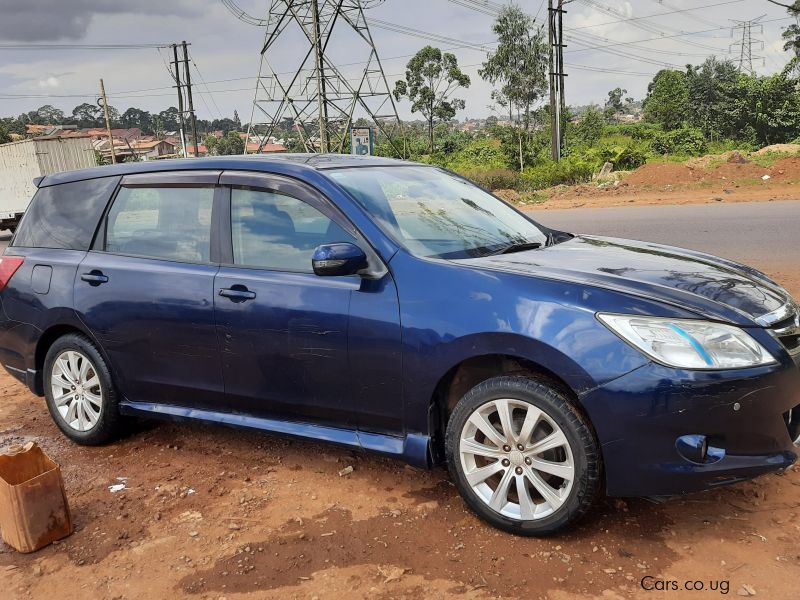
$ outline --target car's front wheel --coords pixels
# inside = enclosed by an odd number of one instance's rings
[[[43,375],[46,401],[52,418],[64,434],[72,440],[82,445],[95,445],[104,443],[116,437],[120,432],[121,418],[117,404],[117,397],[109,370],[101,354],[89,339],[79,334],[68,334],[55,341],[46,354]]]
[[[574,522],[586,512],[599,493],[601,474],[601,460],[593,433],[587,422],[562,391],[539,380],[518,376],[498,376],[483,382],[472,389],[457,404],[448,422],[446,444],[450,473],[466,502],[482,519],[499,528],[512,533],[531,536],[552,534]]]

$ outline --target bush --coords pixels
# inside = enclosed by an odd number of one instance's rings
[[[729,151],[738,150],[746,152],[751,152],[756,149],[750,144],[746,142],[743,142],[730,139],[723,140],[718,140],[707,143],[707,153],[713,155],[722,154]]]
[[[598,168],[607,162],[613,163],[615,170],[633,170],[646,163],[651,153],[651,145],[645,141],[639,141],[627,136],[617,135],[601,139],[595,147],[585,150],[581,155],[584,160],[595,164]]]
[[[500,168],[494,169],[475,169],[459,170],[458,172],[465,177],[483,188],[491,191],[501,189],[519,189],[521,180],[520,173],[509,169]]]
[[[579,122],[572,127],[571,133],[568,125],[568,139],[571,138],[584,145],[592,145],[598,142],[603,135],[606,128],[605,119],[603,113],[597,107],[591,106],[583,113]]]
[[[659,124],[650,123],[642,121],[637,123],[621,124],[608,126],[607,131],[610,134],[615,134],[629,137],[635,140],[654,141],[663,131]]]
[[[570,185],[590,181],[597,168],[597,163],[573,156],[567,156],[559,162],[548,161],[533,167],[526,168],[522,175],[521,182],[523,189],[532,190],[537,190],[563,184]]]
[[[672,154],[682,156],[700,156],[706,153],[707,149],[707,144],[702,131],[696,128],[684,126],[682,128],[660,134],[652,143],[653,150],[660,154]]]
[[[446,162],[448,167],[454,170],[460,171],[473,170],[503,169],[507,166],[505,156],[499,140],[485,139],[477,139],[468,143],[460,150],[447,157]]]

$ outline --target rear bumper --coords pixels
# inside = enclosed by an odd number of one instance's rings
[[[36,342],[41,334],[40,330],[30,324],[17,321],[8,318],[1,297],[0,299],[0,365],[11,375],[23,383],[35,394],[41,396],[43,393],[37,373],[34,369],[35,365],[33,356]]]
[[[787,468],[797,460],[800,450],[794,443],[787,420],[790,412],[800,412],[800,370],[789,362],[776,366],[726,372],[696,372],[680,371],[653,364],[638,369],[583,396],[581,400],[595,427],[601,444],[606,473],[607,493],[613,496],[673,495],[699,491],[752,478],[762,474]],[[685,440],[703,440],[709,449],[703,458],[690,452]]]

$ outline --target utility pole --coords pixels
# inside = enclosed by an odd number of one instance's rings
[[[560,151],[559,130],[556,106],[557,106],[555,78],[554,35],[555,33],[553,25],[553,0],[548,0],[548,34],[549,56],[549,80],[550,112],[551,136],[551,156],[553,161],[558,161],[560,157]]]
[[[318,113],[320,144],[320,152],[326,154],[329,150],[327,124],[328,120],[327,107],[326,86],[325,82],[323,50],[321,42],[321,33],[318,0],[312,0],[312,9],[314,42],[315,60],[316,66],[315,70],[318,93]]]
[[[112,164],[116,164],[116,159],[111,125],[109,116],[107,99],[104,87],[103,79],[101,77],[100,82],[100,86],[101,100],[105,118],[106,127],[108,135],[110,150]]]
[[[190,122],[192,130],[193,141],[195,153],[195,158],[199,158],[199,149],[196,122],[196,117],[193,106],[191,77],[190,72],[187,45],[185,39],[182,43],[184,58],[185,76],[187,95],[187,100]]]
[[[760,56],[753,55],[753,47],[760,45],[762,52],[765,48],[764,41],[760,39],[753,39],[752,31],[754,26],[759,26],[762,36],[764,32],[763,24],[759,22],[767,15],[763,15],[754,19],[745,21],[739,20],[731,20],[734,24],[731,33],[732,37],[736,36],[736,31],[741,29],[742,34],[741,41],[731,44],[731,49],[740,48],[739,68],[739,72],[748,72],[751,76],[755,74],[753,63],[754,60],[765,60]]]
[[[560,105],[559,110],[560,135],[559,137],[562,153],[566,146],[565,141],[566,124],[565,120],[566,110],[565,83],[566,73],[565,74],[563,51],[566,46],[563,42],[563,16],[565,12],[563,9],[564,0],[559,0],[558,23],[557,50],[557,71],[559,78]]]
[[[178,99],[179,122],[180,128],[179,132],[184,159],[188,157],[186,145],[185,126],[184,115],[183,96],[180,75],[179,63],[177,49],[177,44],[172,44],[174,60],[175,72],[174,77],[176,84]]]
[[[570,0],[558,0],[558,5],[554,8],[554,0],[548,0],[548,37],[550,49],[549,58],[550,108],[552,160],[560,161],[563,145],[563,133],[564,127],[563,116],[566,110],[564,88],[565,76],[563,58],[563,16],[565,12],[562,6]]]

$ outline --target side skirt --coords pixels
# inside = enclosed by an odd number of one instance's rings
[[[286,421],[238,414],[153,403],[123,401],[118,405],[122,415],[140,416],[170,420],[193,420],[258,430],[293,437],[328,442],[373,452],[402,459],[412,465],[421,468],[430,468],[430,437],[422,434],[410,433],[400,437],[306,423]]]

